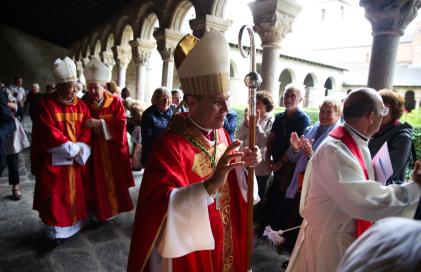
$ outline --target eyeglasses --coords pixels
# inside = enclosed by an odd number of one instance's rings
[[[380,115],[384,117],[387,116],[389,112],[389,108],[388,107],[384,107],[381,111],[380,113],[382,114]]]

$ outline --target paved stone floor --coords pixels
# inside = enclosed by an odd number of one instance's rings
[[[34,183],[34,178],[29,172],[29,151],[24,151],[20,156],[20,163],[21,185],[23,197],[19,202],[11,200],[11,189],[7,181],[7,169],[0,178],[0,272],[59,272],[64,271],[68,272],[103,271],[126,271],[126,266],[133,220],[134,212],[122,214],[113,220],[100,226],[93,227],[87,226],[79,233],[53,249],[47,246],[45,233],[37,212],[32,210],[32,206]],[[288,256],[278,254],[275,249],[263,240],[256,239],[253,260],[253,272],[282,271],[281,264]],[[134,172],[137,186],[130,191],[133,201],[137,201],[139,185],[142,177],[141,172]]]

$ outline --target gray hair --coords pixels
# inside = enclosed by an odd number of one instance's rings
[[[304,85],[295,83],[290,83],[286,85],[284,91],[284,95],[288,90],[293,89],[295,92],[296,90],[299,94],[301,99],[305,99],[304,98],[306,94],[306,90]]]
[[[32,87],[38,90],[40,89],[40,87],[38,83],[34,83],[33,82]]]
[[[326,96],[323,100],[319,107],[319,109],[322,108],[323,105],[330,105],[334,107],[335,112],[339,115],[343,114],[342,113],[342,102],[338,98]]]
[[[157,103],[157,101],[162,95],[166,95],[171,98],[171,93],[166,87],[162,86],[160,87],[158,87],[154,92],[151,98],[151,101],[152,105],[156,105]]]

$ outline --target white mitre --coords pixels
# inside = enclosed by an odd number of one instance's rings
[[[101,61],[94,57],[91,58],[91,59],[86,65],[84,69],[84,75],[86,79],[86,83],[99,83],[104,84],[110,81],[111,77],[111,75],[110,71]]]
[[[179,77],[183,92],[187,95],[213,95],[229,92],[230,68],[229,45],[222,34],[214,29],[205,34],[203,38],[200,40],[190,34],[184,36],[175,49],[175,53],[174,57]]]
[[[53,66],[53,73],[57,84],[60,83],[70,82],[74,82],[77,81],[77,73],[76,66],[72,59],[68,58],[70,57],[66,57],[62,60],[59,58],[54,61]]]

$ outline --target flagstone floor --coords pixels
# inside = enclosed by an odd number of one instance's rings
[[[29,171],[29,151],[23,151],[20,156],[21,186],[23,197],[20,201],[12,201],[11,196],[11,190],[7,181],[7,168],[0,179],[0,272],[59,272],[64,271],[68,272],[103,271],[126,271],[127,262],[134,211],[120,215],[113,220],[99,226],[92,227],[88,225],[80,232],[56,247],[52,248],[48,246],[42,223],[39,218],[37,212],[32,210],[34,183],[34,178]],[[276,250],[265,241],[260,239],[255,239],[255,245],[253,259],[253,272],[259,272],[282,271],[281,266],[288,256],[278,254]],[[137,187],[130,190],[133,201],[137,201],[139,187],[142,177],[142,172],[134,172]]]

